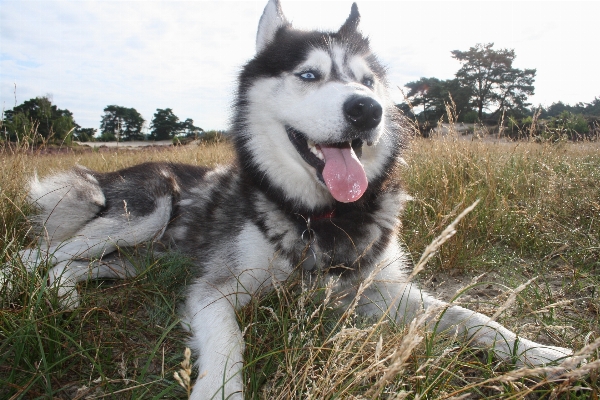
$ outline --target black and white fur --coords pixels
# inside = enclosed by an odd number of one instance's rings
[[[400,225],[398,217],[407,198],[396,179],[404,136],[402,121],[388,95],[384,69],[370,50],[368,41],[358,30],[359,14],[355,3],[347,20],[337,32],[300,31],[293,29],[285,18],[277,0],[269,0],[259,24],[255,56],[241,71],[231,131],[238,157],[232,165],[211,170],[190,165],[149,163],[111,173],[98,173],[82,167],[32,182],[29,197],[41,209],[37,218],[40,236],[38,249],[21,252],[22,259],[31,270],[43,259],[52,264],[48,280],[57,285],[65,307],[74,307],[78,303],[75,283],[94,278],[122,278],[135,274],[135,270],[118,256],[117,249],[154,241],[190,255],[197,265],[196,276],[188,290],[184,319],[192,332],[190,346],[198,356],[197,364],[203,377],[195,383],[191,399],[242,398],[243,337],[236,321],[234,308],[246,305],[253,293],[271,288],[272,283],[286,280],[307,254],[302,238],[309,216],[316,240],[311,247],[317,257],[317,267],[309,273],[338,277],[336,291],[353,293],[370,273],[377,271],[373,282],[362,295],[357,311],[374,317],[388,311],[397,322],[409,321],[424,308],[448,306],[407,282],[406,258],[397,241]],[[541,345],[517,336],[484,315],[449,305],[436,328],[458,331],[459,337],[490,349],[502,360],[517,355],[521,365],[539,365],[566,357],[571,350]],[[324,172],[323,147],[338,147],[359,160],[369,187],[357,189],[360,198],[337,201],[332,191],[345,192],[325,185],[332,174]],[[355,170],[360,170],[356,161],[349,160]]]

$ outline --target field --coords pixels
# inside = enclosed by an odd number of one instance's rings
[[[403,225],[402,242],[416,261],[427,246],[463,210],[479,198],[479,205],[457,225],[456,234],[444,244],[417,278],[429,292],[492,316],[500,310],[497,320],[531,340],[585,351],[587,363],[573,370],[554,369],[556,379],[546,379],[495,360],[487,352],[466,348],[450,337],[429,335],[418,322],[399,327],[386,320],[362,320],[350,312],[341,316],[334,312],[336,301],[325,288],[293,279],[286,286],[256,299],[239,312],[239,322],[246,341],[246,397],[274,399],[467,398],[565,398],[599,399],[600,383],[598,375],[600,336],[600,148],[597,143],[549,143],[468,141],[451,134],[446,138],[414,139],[403,156],[409,165],[400,171],[406,189],[413,198],[402,215]],[[132,256],[140,275],[127,281],[100,281],[81,285],[82,305],[73,311],[62,311],[58,305],[55,290],[46,286],[44,264],[33,274],[26,274],[15,254],[30,244],[27,220],[33,209],[25,202],[24,181],[36,171],[41,176],[79,164],[104,172],[152,160],[175,161],[211,166],[229,161],[234,155],[229,144],[224,142],[166,149],[95,151],[33,151],[26,148],[0,150],[0,259],[13,284],[0,288],[0,399],[76,399],[98,398],[123,399],[187,398],[186,389],[173,378],[173,373],[182,369],[186,337],[178,322],[177,305],[182,295],[180,288],[189,278],[186,257],[176,254],[155,258]]]

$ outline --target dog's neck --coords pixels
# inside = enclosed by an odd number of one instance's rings
[[[329,219],[335,218],[336,214],[336,209],[334,208],[330,210],[331,211],[320,213],[322,214],[314,214],[310,216],[309,216],[313,222],[314,221]]]

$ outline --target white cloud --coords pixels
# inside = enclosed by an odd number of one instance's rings
[[[193,118],[196,124],[206,129],[225,128],[239,69],[253,54],[256,27],[265,2],[153,1],[2,1],[0,21],[0,99],[5,110],[15,105],[14,84],[18,104],[33,97],[51,93],[57,107],[70,109],[81,126],[97,128],[105,105],[113,104],[136,108],[149,122],[157,108],[172,108],[181,119]],[[520,68],[537,68],[536,95],[529,100],[535,103],[590,101],[600,94],[600,75],[596,71],[600,35],[595,32],[598,3],[552,2],[387,2],[358,0],[359,9],[363,17],[361,25],[390,71],[390,83],[399,86],[423,76],[433,76],[443,79],[451,78],[460,65],[449,56],[452,49],[466,50],[477,43],[494,42],[497,48],[514,48],[517,55],[516,66]],[[284,1],[282,5],[287,16],[299,27],[337,29],[349,14],[351,2]],[[400,101],[399,90],[393,96]]]

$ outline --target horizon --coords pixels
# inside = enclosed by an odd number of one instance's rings
[[[156,109],[171,108],[181,121],[192,117],[195,125],[207,130],[227,130],[238,70],[253,56],[256,28],[266,1],[238,2],[193,1],[161,2],[112,1],[108,2],[26,1],[0,0],[3,11],[0,17],[0,96],[3,112],[32,98],[49,95],[56,107],[71,111],[76,122],[84,128],[98,129],[104,108],[112,104],[135,109],[142,114],[148,128]],[[527,99],[534,106],[547,106],[560,101],[566,104],[589,103],[600,94],[600,76],[596,73],[594,49],[600,48],[600,36],[595,33],[594,24],[599,6],[593,3],[571,2],[544,3],[542,10],[535,2],[383,2],[357,1],[361,19],[360,28],[370,39],[375,52],[387,67],[393,100],[397,103],[403,101],[399,88],[424,76],[451,80],[461,64],[451,57],[450,50],[466,50],[478,43],[495,43],[494,49],[507,48],[516,50],[515,68],[536,68],[535,94]],[[337,30],[348,16],[352,1],[343,2],[281,1],[284,13],[296,28]]]

